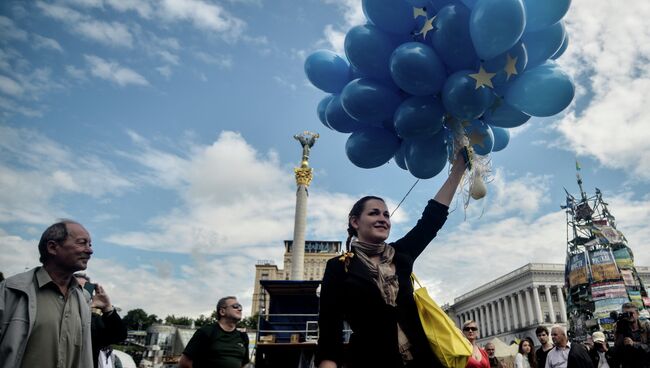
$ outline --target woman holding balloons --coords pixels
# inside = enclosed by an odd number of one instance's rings
[[[465,164],[461,154],[457,154],[448,177],[433,199],[429,201],[417,225],[403,237],[392,243],[386,243],[391,228],[390,215],[385,202],[381,198],[370,196],[361,198],[351,209],[348,220],[348,239],[346,243],[347,251],[343,256],[330,259],[327,264],[322,284],[320,297],[319,338],[316,359],[319,368],[333,368],[344,365],[349,368],[368,367],[433,367],[440,366],[429,345],[421,324],[413,296],[413,288],[410,278],[415,260],[423,251],[446,221],[449,205],[465,171]],[[349,323],[352,332],[346,354],[342,342],[344,322]]]

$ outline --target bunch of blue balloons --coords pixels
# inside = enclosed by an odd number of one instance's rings
[[[432,178],[445,167],[449,152],[451,122],[461,123],[475,153],[485,155],[505,148],[510,138],[508,129],[522,125],[533,116],[543,117],[555,115],[567,107],[574,97],[574,86],[570,77],[554,62],[567,49],[568,37],[562,19],[571,4],[569,0],[364,0],[362,4],[367,23],[350,29],[345,36],[345,58],[327,50],[320,50],[309,55],[305,62],[305,73],[313,85],[329,94],[318,105],[317,112],[320,120],[326,127],[342,133],[351,133],[346,144],[346,153],[351,162],[360,168],[373,168],[386,164],[392,157],[399,166],[419,178]]]

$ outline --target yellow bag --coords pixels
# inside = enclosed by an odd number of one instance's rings
[[[423,328],[433,352],[444,366],[450,368],[465,368],[468,359],[471,355],[473,351],[473,347],[449,317],[433,300],[429,295],[426,288],[422,287],[414,273],[411,276],[414,288],[414,297],[418,312]],[[415,289],[415,282],[420,287]]]

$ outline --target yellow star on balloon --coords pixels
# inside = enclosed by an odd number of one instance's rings
[[[470,77],[476,80],[476,85],[475,89],[485,86],[492,88],[493,88],[493,83],[492,85],[491,79],[497,74],[495,73],[490,73],[486,72],[482,65],[481,67],[480,65],[479,73],[469,74],[469,78]]]
[[[424,39],[426,39],[426,34],[430,31],[434,29],[433,22],[435,20],[435,16],[434,16],[426,21],[418,34],[422,34]]]
[[[516,65],[518,57],[511,58],[510,54],[507,54],[507,62],[505,68],[504,66],[504,71],[505,71],[507,75],[506,80],[510,80],[508,79],[513,75],[517,75],[518,73],[517,68],[516,70]]]
[[[468,137],[470,145],[474,145],[476,144],[484,148],[484,140],[485,134],[481,134],[479,131],[475,130],[474,129]]]
[[[421,16],[427,17],[427,13],[425,9],[423,8],[418,8],[414,7],[413,10],[413,15],[414,19],[415,19]]]

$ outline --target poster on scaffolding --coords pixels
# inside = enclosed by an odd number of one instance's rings
[[[617,280],[621,278],[621,276],[618,271],[614,257],[610,249],[599,249],[590,251],[589,256],[591,267],[592,278],[594,282],[599,282],[607,280]]]
[[[613,253],[615,257],[616,263],[620,269],[631,268],[635,265],[633,265],[633,260],[627,247],[622,247],[624,248],[617,249],[613,251]]]
[[[585,253],[581,252],[570,256],[569,261],[569,286],[572,287],[579,285],[588,283],[588,276],[587,261]]]
[[[621,232],[614,228],[610,226],[604,225],[594,225],[594,229],[593,234],[600,238],[602,243],[608,244],[618,244],[623,242],[624,238]]]
[[[624,298],[628,296],[627,291],[624,283],[619,281],[620,282],[613,282],[593,284],[591,286],[591,293],[593,301],[609,298]]]
[[[629,269],[621,269],[621,274],[623,278],[625,286],[631,287],[635,287],[639,286],[637,281],[635,277],[634,276],[633,271]]]

